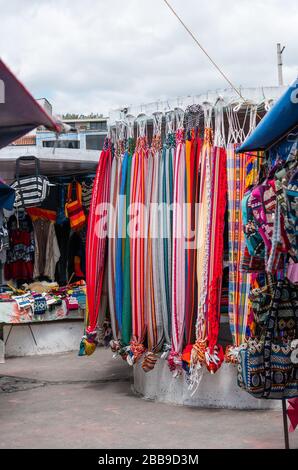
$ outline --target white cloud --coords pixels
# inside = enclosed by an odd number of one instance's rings
[[[45,96],[50,99],[56,112],[105,112],[120,105],[143,103],[160,98],[199,93],[209,89],[226,87],[226,83],[201,52],[161,0],[58,0],[9,0],[0,0],[1,23],[0,38],[2,57],[36,97]],[[298,15],[297,0],[240,0],[171,0],[172,4],[199,39],[210,54],[237,86],[276,85],[276,42],[286,44],[284,55],[284,73],[286,82],[291,82],[297,75],[296,35]]]

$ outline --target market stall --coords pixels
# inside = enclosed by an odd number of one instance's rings
[[[238,408],[266,408],[279,406],[273,402],[252,399],[237,386],[237,367],[239,351],[248,338],[254,335],[256,325],[253,308],[249,295],[254,278],[248,258],[242,256],[246,238],[241,203],[248,189],[257,183],[261,169],[262,153],[257,151],[242,154],[236,151],[270,107],[252,100],[235,103],[218,96],[214,103],[204,101],[184,109],[180,107],[164,112],[155,110],[150,117],[142,113],[135,118],[128,111],[115,125],[101,157],[95,187],[100,183],[101,193],[95,193],[91,206],[92,225],[100,224],[96,241],[90,230],[88,234],[87,255],[92,253],[92,263],[87,268],[93,283],[87,283],[89,314],[89,325],[81,345],[89,355],[95,349],[97,332],[96,327],[104,281],[108,284],[109,304],[113,337],[111,344],[112,351],[134,367],[134,386],[136,391],[150,398],[184,404]],[[94,212],[99,203],[102,210]]]
[[[25,161],[25,175],[17,170],[17,179],[9,177],[10,188],[15,189],[16,198],[9,211],[3,208],[2,227],[6,235],[1,251],[1,264],[0,323],[10,325],[39,324],[44,323],[50,329],[49,323],[59,320],[61,324],[67,320],[72,323],[81,320],[80,325],[74,327],[76,331],[76,341],[83,330],[83,321],[86,309],[85,258],[85,244],[89,210],[94,174],[80,171],[76,174],[76,162],[72,162],[71,176],[57,176],[47,176],[41,174],[39,168],[37,178],[35,168],[41,161],[35,157],[25,157],[13,162],[9,159],[9,169],[16,168]],[[16,351],[13,346],[15,331],[6,326],[4,337],[8,351]],[[48,194],[40,201],[36,201],[36,194],[39,190],[36,178],[48,186]],[[39,352],[39,344],[30,325],[31,335],[28,340],[35,344],[34,351]],[[41,352],[54,352],[49,343],[49,349],[41,348]],[[19,350],[27,351],[24,345]],[[41,168],[47,168],[44,161]],[[51,161],[46,164],[51,168]],[[92,166],[96,169],[96,161]],[[70,348],[74,348],[74,340]],[[27,348],[32,352],[31,345]]]
[[[298,244],[297,233],[298,207],[298,187],[297,183],[298,169],[298,120],[297,79],[279,100],[253,133],[237,151],[240,152],[263,151],[257,180],[248,187],[242,202],[243,228],[245,239],[243,250],[244,263],[241,269],[249,269],[252,275],[249,297],[251,302],[254,327],[251,335],[239,348],[238,363],[238,386],[257,398],[278,400],[282,402],[285,438],[285,447],[289,449],[289,439],[287,427],[287,413],[290,420],[290,431],[294,431],[298,423]],[[286,411],[287,400],[290,405]]]
[[[79,152],[77,156],[48,153],[42,150],[33,149],[32,155],[25,146],[23,156],[19,147],[3,147],[41,124],[56,133],[63,131],[63,124],[49,115],[36,101],[4,64],[0,60],[1,99],[0,106],[0,200],[0,305],[1,359],[4,355],[4,345],[9,355],[57,352],[74,348],[83,330],[83,321],[86,310],[85,261],[85,240],[94,174],[97,165],[98,157],[83,155]],[[60,326],[58,330],[54,325],[59,319]],[[63,325],[68,322],[67,327],[63,336]]]

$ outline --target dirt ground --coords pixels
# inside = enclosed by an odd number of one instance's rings
[[[92,357],[78,357],[76,352],[59,355],[16,358],[7,359],[5,364],[0,364],[0,417],[1,425],[0,448],[83,448],[87,449],[122,448],[169,449],[186,448],[205,449],[222,448],[283,448],[283,428],[281,411],[250,411],[203,409],[175,406],[147,401],[133,394],[131,388],[131,369],[120,359],[113,359],[110,351],[100,347]],[[292,448],[298,447],[297,432],[290,436]]]

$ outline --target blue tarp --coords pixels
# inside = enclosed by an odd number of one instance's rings
[[[11,210],[13,209],[15,198],[15,190],[9,186],[7,185],[0,179],[0,209],[4,209]]]
[[[265,150],[285,136],[298,125],[298,78],[279,99],[258,125],[254,131],[236,151],[240,153],[257,150]]]

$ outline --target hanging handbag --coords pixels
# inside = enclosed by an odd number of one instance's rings
[[[291,248],[291,253],[293,257],[296,262],[298,261],[298,170],[291,178],[285,190],[286,200],[286,221],[285,226],[288,236],[290,240]]]
[[[238,367],[238,385],[256,398],[278,399],[285,398],[292,398],[298,396],[298,366],[292,362],[291,357],[293,351],[291,345],[291,341],[284,341],[274,338],[274,332],[279,316],[280,305],[284,297],[288,297],[287,302],[287,306],[291,303],[295,321],[295,336],[297,339],[298,333],[298,302],[297,289],[293,289],[283,292],[285,285],[284,281],[279,281],[276,286],[273,296],[266,326],[264,333],[260,339],[250,339],[239,348]]]
[[[72,200],[73,185],[74,184],[70,183],[68,189],[68,195],[67,202],[65,206],[65,211],[69,219],[71,229],[75,230],[79,230],[85,225],[86,221],[86,217],[83,209],[82,202],[82,194],[81,185],[77,182],[75,187],[76,191],[76,195],[74,200]]]
[[[40,163],[38,158],[34,156],[21,156],[16,161],[16,179],[11,186],[15,190],[16,194],[14,206],[16,208],[21,208],[34,207],[38,206],[48,197],[49,193],[50,184],[48,178],[40,175]],[[20,177],[20,166],[22,162],[34,163],[35,169],[35,175],[31,176],[26,176]]]
[[[82,184],[82,204],[86,214],[90,213],[89,212],[92,198],[93,186],[93,181],[89,184],[85,181],[83,181]]]
[[[265,274],[266,283],[264,286],[251,289],[249,296],[248,295],[253,312],[255,321],[259,327],[264,327],[267,323],[273,296],[274,294],[274,278],[269,274]]]

